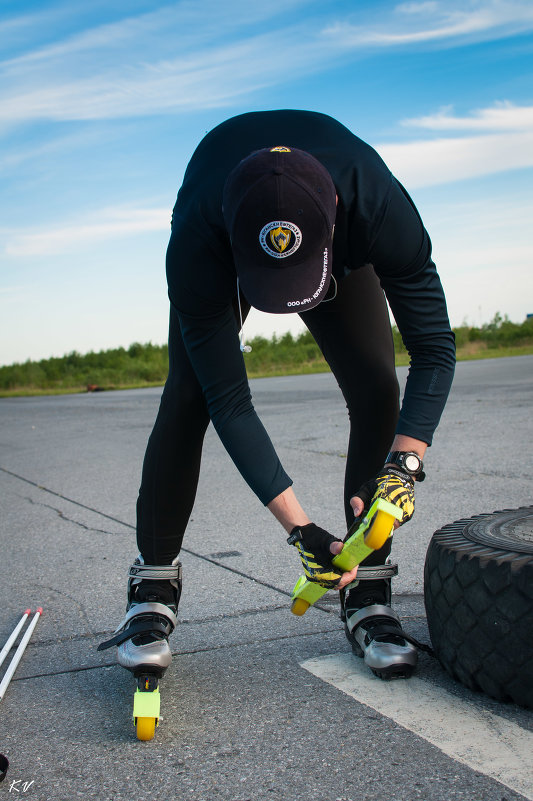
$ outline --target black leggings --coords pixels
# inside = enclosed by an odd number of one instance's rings
[[[346,401],[350,423],[344,493],[347,526],[354,520],[349,501],[361,484],[376,473],[382,465],[393,440],[399,409],[399,390],[395,372],[393,343],[386,303],[377,276],[369,265],[339,282],[336,297],[300,315],[318,344],[336,379]],[[147,446],[137,507],[137,545],[147,564],[169,564],[179,552],[194,502],[198,482],[203,441],[209,418],[202,392],[185,350],[176,313],[171,308],[169,336],[169,372],[156,421]],[[383,564],[390,551],[390,540],[382,549],[371,554],[364,564]],[[243,319],[249,311],[249,305],[242,299]]]

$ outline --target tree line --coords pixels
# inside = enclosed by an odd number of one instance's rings
[[[92,391],[164,384],[168,368],[168,347],[164,345],[134,343],[127,348],[123,347],[84,354],[74,351],[62,357],[31,361],[0,367],[0,394],[30,394],[40,392]],[[246,368],[251,377],[268,376],[323,371],[328,369],[317,345],[309,332],[305,331],[295,336],[289,333],[269,338],[257,336],[249,341],[253,351],[245,355]],[[485,355],[498,355],[502,349],[533,349],[533,316],[522,323],[515,323],[497,313],[490,322],[477,327],[464,324],[454,329],[459,357],[477,357],[488,351]],[[398,364],[408,364],[408,356],[398,329],[393,326],[393,336]]]

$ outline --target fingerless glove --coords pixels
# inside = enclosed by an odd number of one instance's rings
[[[396,505],[402,510],[403,516],[400,525],[408,521],[413,516],[415,508],[414,481],[411,476],[398,469],[386,467],[376,477],[366,482],[355,494],[362,499],[367,509],[376,498],[382,498]]]
[[[329,549],[332,542],[340,541],[328,532],[312,523],[303,526],[294,528],[287,540],[288,544],[293,545],[297,548],[301,559],[306,577],[311,581],[329,589],[335,587],[342,575],[335,567],[332,562],[333,555]]]

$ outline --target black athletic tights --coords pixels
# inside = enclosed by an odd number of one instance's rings
[[[375,474],[383,464],[393,439],[399,411],[399,390],[395,372],[393,343],[385,298],[374,272],[368,265],[339,282],[336,297],[300,315],[324,354],[346,400],[350,424],[344,492],[347,526],[354,520],[349,501],[361,484]],[[137,541],[140,552],[147,564],[169,564],[179,552],[195,498],[200,468],[202,445],[209,418],[201,389],[186,354],[176,313],[171,310],[169,337],[169,373],[155,424],[147,446],[137,507]],[[370,555],[364,564],[383,564],[390,551],[390,541],[380,550]],[[243,298],[243,317],[250,310]]]

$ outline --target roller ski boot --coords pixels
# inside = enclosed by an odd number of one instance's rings
[[[406,678],[410,677],[414,671],[418,662],[417,642],[403,631],[399,618],[391,607],[391,578],[399,572],[397,565],[388,564],[380,566],[359,566],[357,580],[341,591],[341,617],[345,623],[345,633],[355,655],[362,658],[375,675],[381,679]]]
[[[98,646],[98,650],[104,650],[116,645],[118,663],[133,674],[138,684],[134,698],[133,717],[138,739],[151,741],[159,724],[160,710],[159,681],[173,660],[168,639],[178,623],[177,612],[182,586],[181,564],[177,558],[169,565],[160,566],[146,565],[140,555],[129,570],[127,612],[111,638]]]

